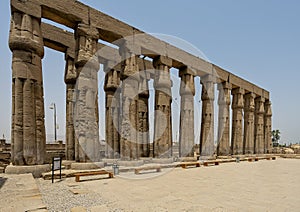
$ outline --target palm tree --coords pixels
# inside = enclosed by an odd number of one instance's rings
[[[280,135],[281,132],[277,129],[278,130],[273,130],[272,133],[272,138],[273,146],[278,146],[279,145]]]

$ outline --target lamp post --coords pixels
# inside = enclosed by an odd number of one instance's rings
[[[57,127],[56,122],[56,104],[54,103],[52,103],[49,108],[54,110],[54,138],[56,143],[57,139],[57,132],[56,125]]]

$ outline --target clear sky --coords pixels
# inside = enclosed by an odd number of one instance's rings
[[[298,81],[300,77],[300,29],[299,25],[300,15],[300,2],[296,0],[268,0],[264,1],[258,0],[247,1],[243,0],[213,0],[207,1],[201,0],[197,1],[191,0],[182,1],[176,0],[164,0],[142,1],[132,0],[128,1],[112,0],[86,0],[82,2],[140,29],[150,33],[160,33],[174,36],[182,39],[190,43],[203,52],[210,61],[243,78],[270,91],[273,108],[273,129],[279,129],[282,133],[281,143],[300,142],[299,123],[300,113],[298,109],[300,102],[299,95],[300,85]],[[46,126],[47,134],[53,134],[52,121],[53,112],[49,108],[50,102],[56,102],[58,110],[58,134],[64,137],[65,97],[65,86],[63,81],[64,65],[64,55],[46,48],[43,64],[45,95]],[[6,138],[10,139],[11,87],[11,53],[8,47],[8,42],[10,11],[9,0],[0,0],[0,7],[0,60],[1,64],[0,91],[0,135],[4,134]]]

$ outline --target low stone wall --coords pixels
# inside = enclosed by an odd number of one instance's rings
[[[10,152],[0,152],[0,173],[4,173],[6,167],[10,164],[10,160],[11,156]]]

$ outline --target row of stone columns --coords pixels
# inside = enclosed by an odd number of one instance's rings
[[[171,105],[172,100],[171,89],[170,69],[172,65],[172,60],[166,57],[160,56],[153,60],[153,65],[157,70],[154,75],[155,103],[154,137],[153,152],[150,152],[148,103],[149,94],[148,89],[148,76],[141,74],[137,61],[138,55],[133,54],[125,45],[119,50],[123,60],[121,70],[109,69],[110,65],[106,64],[106,75],[104,89],[106,93],[106,141],[107,145],[106,154],[108,158],[137,159],[141,157],[172,157],[172,138]],[[219,119],[217,155],[261,154],[270,152],[271,110],[269,101],[264,104],[264,98],[256,96],[252,93],[247,93],[241,88],[233,88],[229,82],[218,83],[219,96],[218,100],[219,110]],[[180,71],[181,83],[180,89],[181,101],[179,149],[180,156],[193,156],[194,150],[194,98],[195,92],[194,77],[187,67],[183,67]],[[200,140],[200,156],[210,156],[214,154],[214,105],[215,79],[211,74],[201,78],[202,90],[202,116]],[[230,142],[230,103],[232,110],[232,134]],[[265,113],[264,109],[268,107],[268,113]]]
[[[42,70],[41,61],[44,55],[43,39],[40,28],[41,18],[13,11],[9,44],[13,54],[12,66],[13,72],[12,95],[12,160],[14,165],[32,165],[44,163],[45,145],[44,108]],[[140,72],[137,61],[139,56],[128,47],[125,42],[119,49],[122,60],[121,70],[112,69],[108,70],[105,80],[106,104],[106,127],[107,157],[111,158],[134,159],[150,156],[148,98],[149,100],[148,82],[149,76]],[[82,24],[78,24],[75,33],[76,42],[75,55],[71,55],[66,51],[66,72],[65,76],[66,90],[66,159],[84,162],[99,160],[99,146],[98,91],[97,74],[99,67],[99,61],[95,55],[99,36],[98,29]],[[246,92],[241,88],[232,88],[229,83],[225,82],[218,85],[219,95],[219,122],[217,155],[265,153],[270,151],[271,143],[271,103],[262,97]],[[156,70],[154,76],[155,100],[154,142],[152,148],[154,157],[172,157],[172,130],[171,107],[172,101],[170,71],[173,60],[164,56],[157,56],[153,61],[153,65]],[[181,83],[180,89],[181,101],[180,126],[180,156],[193,156],[194,136],[194,101],[195,89],[193,73],[186,67],[182,67],[180,71]],[[200,142],[200,155],[205,156],[211,156],[214,152],[214,85],[216,80],[211,74],[201,78],[202,90],[202,116]],[[230,91],[232,95],[232,128],[231,145],[229,141],[230,133]],[[106,67],[110,67],[108,60]]]
[[[217,155],[225,156],[230,154],[234,155],[251,154],[258,154],[271,153],[272,144],[271,141],[271,125],[272,119],[271,102],[260,96],[257,96],[252,93],[245,93],[244,89],[240,88],[235,88],[231,90],[231,85],[225,82],[218,85],[219,93],[219,98],[218,102],[219,108],[219,122],[218,140]],[[231,146],[229,141],[230,133],[229,134],[230,124],[229,122],[230,118],[230,89],[232,96],[232,127]]]

